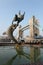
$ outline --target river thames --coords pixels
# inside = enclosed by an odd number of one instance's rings
[[[33,46],[28,46],[28,45],[26,46],[25,44],[23,47],[22,45],[18,45],[17,43],[15,46],[0,46],[0,65],[35,65],[36,62],[36,65],[38,65],[39,63],[42,63],[43,62],[43,48],[40,48],[40,47],[33,47]],[[33,63],[33,64],[32,63]],[[37,63],[38,63],[38,64]]]

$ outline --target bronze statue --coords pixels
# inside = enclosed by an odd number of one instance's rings
[[[16,13],[14,18],[14,20],[13,18],[12,25],[14,21],[17,22],[17,25],[24,19],[25,11],[23,15],[22,13],[21,15],[20,10],[18,16]]]

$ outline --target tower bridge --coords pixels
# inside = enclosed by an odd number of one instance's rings
[[[19,27],[19,33],[21,36],[20,32],[22,32],[28,29],[30,32],[30,37],[34,38],[35,36],[39,36],[39,26],[38,28],[39,24],[38,21],[35,17],[34,15],[29,21],[29,25],[26,26],[22,28],[22,26]]]
[[[42,42],[43,44],[43,38],[40,38],[39,26],[39,22],[38,21],[35,17],[34,15],[29,21],[29,25],[23,26],[25,27],[19,26],[19,38],[23,38],[23,32],[28,29],[29,31],[30,36],[28,38],[26,37],[25,41],[26,39],[28,43],[32,42],[30,43],[35,43],[39,42],[37,43]]]

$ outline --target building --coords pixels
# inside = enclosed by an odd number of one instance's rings
[[[9,37],[5,36],[0,36],[0,43],[3,42],[11,42],[11,39]]]

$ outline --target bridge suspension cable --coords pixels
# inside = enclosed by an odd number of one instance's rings
[[[28,28],[29,30],[29,25],[26,26],[20,29],[23,31],[27,30]]]

